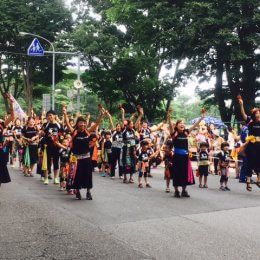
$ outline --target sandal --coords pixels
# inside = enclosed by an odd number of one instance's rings
[[[203,188],[202,184],[199,184],[199,188]]]
[[[179,198],[181,198],[180,193],[179,191],[175,191],[174,193],[174,197]]]
[[[247,184],[246,187],[247,191],[252,191],[251,183],[249,182],[245,183]]]
[[[146,188],[152,188],[150,184],[148,182],[146,185]]]
[[[166,188],[165,192],[168,193],[170,192],[170,188]]]
[[[203,188],[208,188],[208,185],[206,184],[204,184]]]
[[[123,179],[123,183],[127,183],[127,179]]]
[[[79,190],[77,190],[76,194],[76,198],[77,200],[81,200],[81,195]]]
[[[183,192],[182,190],[181,196],[184,197],[189,198],[190,196],[186,190],[184,190]]]
[[[143,185],[141,183],[137,186],[140,188],[143,188]]]
[[[133,179],[129,179],[129,183],[132,183],[130,184],[134,183],[134,180]]]

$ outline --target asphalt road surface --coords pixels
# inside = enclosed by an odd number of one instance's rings
[[[94,173],[93,201],[82,200],[78,201],[64,192],[60,192],[54,184],[44,186],[39,177],[24,177],[18,170],[10,169],[12,182],[1,186],[0,191],[0,259],[137,259],[237,259],[260,259],[260,189],[253,185],[253,192],[247,192],[244,184],[240,184],[233,177],[230,181],[231,191],[219,191],[219,176],[209,176],[209,189],[199,189],[197,184],[189,188],[190,198],[175,199],[172,192],[166,195],[162,168],[153,171],[154,176],[151,180],[152,189],[144,188],[139,190],[136,184],[123,184],[120,179],[113,180],[100,177],[98,173]],[[82,196],[86,195],[83,190]]]

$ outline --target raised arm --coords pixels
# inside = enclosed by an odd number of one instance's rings
[[[137,110],[138,108],[139,115],[135,123],[135,129],[139,129],[140,127],[140,123],[144,113],[143,110],[144,109],[140,106],[137,106]]]
[[[134,121],[135,117],[136,119],[137,113],[136,112],[132,114],[129,120],[132,121]]]
[[[68,115],[67,114],[67,110],[66,106],[63,106],[62,110],[65,123],[66,124],[68,129],[71,134],[72,132],[73,134],[74,130],[69,121]]]
[[[46,113],[45,109],[44,111],[43,109],[41,116],[41,120],[44,121]]]
[[[189,132],[190,132],[195,129],[195,128],[199,126],[200,122],[205,118],[206,114],[206,111],[203,107],[202,112],[202,114],[200,118],[194,125],[189,128]]]
[[[110,130],[114,130],[114,126],[111,114],[110,115],[109,111],[105,111],[107,112],[105,113],[107,116],[110,122]]]
[[[89,133],[95,131],[96,129],[100,124],[105,113],[105,111],[103,107],[99,107],[100,111],[100,114],[97,119],[94,125],[89,128],[88,127],[88,131]]]
[[[172,108],[169,108],[168,112],[167,113],[167,119],[169,126],[170,135],[172,135],[174,132],[174,127],[172,122],[171,117],[173,111]]]
[[[155,132],[161,130],[165,124],[165,121],[164,121],[160,123],[152,129],[151,128],[151,132]]]
[[[14,102],[13,100],[8,93],[5,96],[8,101],[10,105],[10,114],[6,119],[4,123],[6,127],[10,122],[14,121],[15,116],[14,111]]]
[[[243,100],[240,95],[239,97],[238,95],[238,100],[240,107],[241,114],[245,122],[247,119],[247,114],[245,112],[244,107]]]
[[[89,111],[86,116],[86,124],[88,128],[88,126],[90,121],[91,115]]]
[[[77,120],[81,115],[82,114],[78,111],[76,114],[76,117],[74,118],[74,122],[77,122]]]
[[[121,111],[121,116],[122,126],[122,130],[124,127],[125,115],[125,111],[121,104],[118,105],[120,106],[118,106]]]

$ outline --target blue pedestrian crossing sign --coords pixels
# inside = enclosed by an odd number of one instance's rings
[[[27,52],[29,56],[44,56],[44,50],[39,41],[37,38],[35,38],[29,47]]]

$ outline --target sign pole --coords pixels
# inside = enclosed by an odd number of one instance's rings
[[[55,55],[54,46],[53,49],[53,64],[52,79],[52,110],[55,110]]]
[[[77,112],[80,112],[80,88],[78,88],[77,91]],[[77,71],[77,80],[80,80],[80,54],[78,54],[78,58]]]

